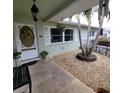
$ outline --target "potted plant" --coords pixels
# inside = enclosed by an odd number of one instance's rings
[[[15,51],[13,54],[13,59],[14,57],[16,66],[19,66],[20,64],[19,59],[21,56],[21,52]]]
[[[48,54],[48,52],[44,50],[40,53],[40,57],[41,56],[43,60],[45,60]]]

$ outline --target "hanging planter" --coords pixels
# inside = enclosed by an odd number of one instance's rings
[[[61,23],[57,23],[56,27],[58,31],[59,31],[63,32],[65,28],[65,26]]]

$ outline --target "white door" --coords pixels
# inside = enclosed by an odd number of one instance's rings
[[[23,24],[16,24],[16,29],[15,33],[16,39],[17,50],[22,52],[21,55],[21,62],[24,62],[29,60],[34,59],[38,57],[38,53],[37,42],[36,37],[35,26],[34,25],[30,25],[26,24],[27,25]]]

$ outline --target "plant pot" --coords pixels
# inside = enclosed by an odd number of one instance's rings
[[[20,58],[22,57],[18,56],[15,60],[15,64],[13,65],[18,66],[22,65],[21,64],[21,62]]]
[[[44,57],[41,57],[41,61],[46,62],[47,61],[47,57],[43,58]]]
[[[40,54],[42,60],[46,60],[47,58],[48,52],[44,50],[44,52],[43,50]]]

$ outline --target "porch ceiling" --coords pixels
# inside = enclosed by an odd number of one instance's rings
[[[36,3],[38,7],[40,12],[39,15],[40,19],[43,21],[48,21],[46,20],[53,21],[59,21],[62,19],[60,18],[65,18],[73,15],[89,8],[93,6],[98,4],[99,0],[36,0]],[[20,16],[27,17],[31,18],[32,17],[30,8],[32,7],[33,0],[13,0],[13,12],[14,16]]]

